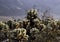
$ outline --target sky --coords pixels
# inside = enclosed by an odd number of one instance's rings
[[[50,9],[50,12],[52,16],[53,14],[54,18],[59,19],[60,17],[60,0],[0,0],[0,16],[25,16],[27,12],[27,10],[32,9],[30,8],[35,8],[39,9],[39,14],[40,16],[42,12],[43,13],[46,9]]]

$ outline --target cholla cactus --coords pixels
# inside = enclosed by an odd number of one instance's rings
[[[51,23],[49,23],[48,22],[47,27],[53,30],[57,30],[58,29],[57,26],[57,22],[55,21],[51,21]]]
[[[23,19],[23,28],[27,29],[27,28],[29,24],[29,20],[27,19]]]
[[[3,26],[4,25],[6,25],[1,22],[0,23],[0,32],[2,30]]]
[[[47,24],[53,22],[53,19],[49,17],[48,17],[43,21],[46,26]]]
[[[35,25],[39,25],[41,23],[37,17],[35,20],[34,18],[34,21]]]
[[[6,32],[9,31],[9,26],[8,25],[4,25],[4,28],[2,30]]]
[[[34,14],[35,16],[38,12],[37,11],[37,9],[31,9],[30,11],[29,9],[27,13],[29,14],[30,12],[32,16]]]
[[[30,28],[30,33],[38,33],[40,31],[36,28],[32,28],[31,30]]]
[[[1,40],[3,40],[9,37],[8,36],[9,29],[8,25],[3,23],[4,22],[0,22],[0,36]]]
[[[41,27],[39,28],[42,32],[43,31],[46,29],[46,25],[42,24],[38,25]]]
[[[44,35],[43,37],[44,34],[43,33],[39,31],[40,30],[36,28],[32,28],[30,31],[31,35],[31,42],[44,42]]]
[[[20,29],[21,28],[23,27],[23,21],[18,21]]]
[[[57,27],[60,31],[60,20],[58,20],[57,23]]]
[[[11,37],[20,41],[22,40],[26,40],[27,42],[28,38],[28,35],[26,35],[26,30],[23,28],[17,28],[19,29],[14,29],[12,32],[13,36],[11,36]]]
[[[26,29],[22,28],[21,27],[20,32],[18,36],[21,38],[20,36],[23,36],[22,40],[23,39],[28,40],[28,35],[26,35]]]
[[[15,28],[12,27],[14,27],[13,23],[14,25],[14,21],[13,20],[9,20],[8,22],[7,20],[7,24],[11,30]]]
[[[19,28],[19,23],[17,22],[14,23],[15,28]]]
[[[0,25],[1,31],[6,32],[10,31],[9,30],[9,26],[8,25],[3,23],[4,22],[0,22]]]
[[[27,15],[27,19],[31,19],[36,18],[38,13],[37,10],[38,9],[30,9],[32,10],[28,10]]]

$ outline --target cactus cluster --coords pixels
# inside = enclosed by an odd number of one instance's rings
[[[57,21],[50,17],[48,17],[45,19],[44,20],[39,18],[38,15],[38,13],[36,9],[30,9],[32,10],[28,10],[26,18],[23,19],[18,21],[14,20],[10,20],[6,22],[0,21],[0,42],[60,42],[60,20]]]

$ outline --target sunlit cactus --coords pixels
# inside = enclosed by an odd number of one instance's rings
[[[0,27],[3,32],[8,32],[9,30],[9,26],[6,24],[2,22],[0,22]]]
[[[26,30],[23,28],[17,28],[19,29],[15,29],[10,33],[12,33],[11,38],[12,38],[16,39],[20,41],[22,40],[26,40],[27,41],[29,36],[27,35],[26,34]]]
[[[27,19],[31,19],[36,18],[38,13],[37,10],[38,9],[30,9],[32,10],[28,10],[27,15]]]

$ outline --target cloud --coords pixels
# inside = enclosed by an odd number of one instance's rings
[[[20,5],[24,5],[22,1],[23,0],[17,0]]]
[[[22,9],[20,7],[16,7],[16,9]]]

